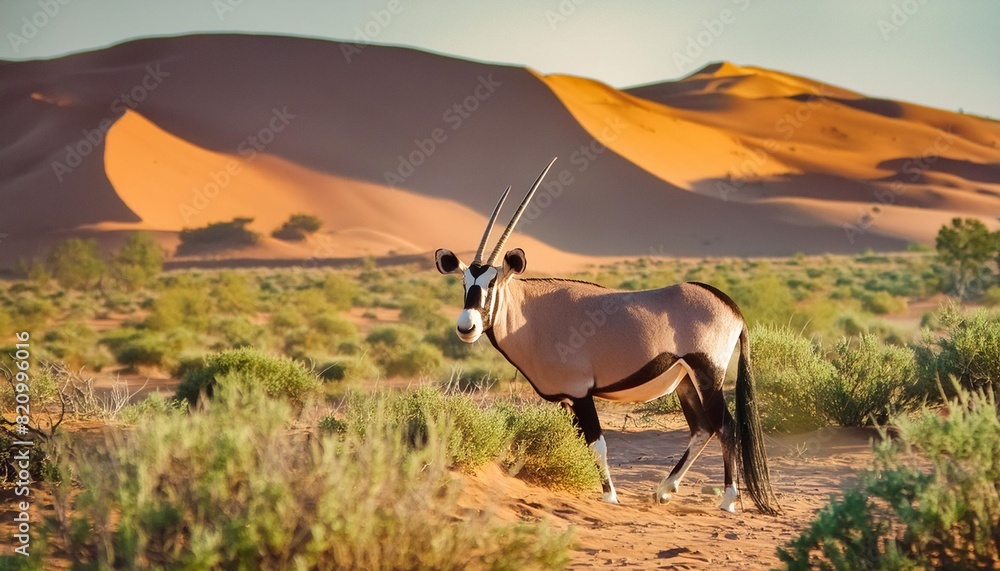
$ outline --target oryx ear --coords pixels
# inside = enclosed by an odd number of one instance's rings
[[[503,271],[505,275],[512,273],[516,274],[520,274],[524,272],[526,268],[526,256],[524,251],[520,247],[507,252],[504,257]]]
[[[457,257],[454,253],[446,249],[438,249],[435,253],[435,260],[438,271],[442,274],[460,274],[464,273],[466,266]]]

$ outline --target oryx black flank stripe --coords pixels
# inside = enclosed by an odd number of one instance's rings
[[[743,319],[742,313],[739,307],[732,298],[714,286],[700,282],[686,282],[689,284],[701,287],[712,293],[714,295],[734,312],[737,317]]]
[[[678,361],[678,356],[672,353],[665,352],[659,354],[637,371],[622,379],[613,383],[610,385],[599,390],[599,394],[607,394],[630,389],[640,386],[656,378],[665,372]]]

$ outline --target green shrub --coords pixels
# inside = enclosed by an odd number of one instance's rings
[[[682,411],[679,399],[675,392],[658,398],[652,401],[645,403],[638,407],[637,411],[645,415],[660,414],[674,414]]]
[[[357,340],[358,334],[356,326],[346,318],[330,311],[325,311],[310,317],[308,325],[285,333],[285,353],[295,358],[306,359],[311,355],[320,354],[328,354],[332,351],[337,351],[346,344],[352,344]]]
[[[227,317],[214,319],[209,328],[213,333],[221,337],[221,342],[215,344],[214,349],[219,350],[232,348],[260,346],[266,335],[265,330],[245,316]]]
[[[930,396],[935,396],[937,383],[943,385],[949,395],[951,387],[949,380],[954,377],[964,388],[973,389],[987,388],[1000,392],[1000,319],[981,310],[963,317],[954,306],[942,310],[939,321],[945,332],[939,339],[932,339],[930,332],[926,332],[922,343],[917,349],[917,359],[922,382]]]
[[[777,552],[788,570],[825,569],[840,571],[922,569],[994,569],[1000,560],[1000,486],[1000,423],[995,398],[958,390],[958,398],[948,403],[946,417],[936,410],[924,409],[917,418],[897,417],[898,442],[886,439],[876,446],[875,468],[862,474],[858,483],[821,510],[809,529]],[[919,457],[907,452],[912,448],[921,451]]]
[[[205,390],[210,396],[214,391],[215,385],[232,383],[241,386],[260,387],[268,396],[282,398],[297,404],[301,404],[319,389],[320,381],[315,374],[296,361],[286,357],[276,357],[252,348],[239,348],[224,351],[207,356],[204,360],[202,368],[189,372],[176,391],[176,398],[186,400],[192,404],[196,403],[200,393]]]
[[[75,238],[71,238],[55,245],[49,254],[48,261],[52,271],[52,275],[63,288],[72,289],[85,289],[96,285],[105,272],[106,264],[96,241],[92,239],[86,240]]]
[[[513,434],[510,455],[505,463],[508,469],[524,480],[551,488],[575,491],[592,491],[601,485],[601,476],[593,453],[586,444],[574,423],[570,412],[563,408],[541,403],[503,409],[507,413]]]
[[[322,291],[328,303],[332,305],[333,309],[343,311],[351,308],[355,303],[356,299],[360,293],[357,285],[354,281],[339,273],[330,272],[325,275],[322,287]]]
[[[751,325],[758,324],[787,324],[795,312],[796,299],[786,284],[779,277],[766,268],[764,271],[757,272],[748,280],[735,284],[732,290],[732,297],[740,306],[747,320]]]
[[[151,329],[162,331],[169,331],[186,327],[198,332],[207,328],[212,311],[211,299],[205,289],[192,285],[177,285],[166,289],[153,301],[150,313],[144,324]]]
[[[407,297],[401,304],[400,320],[404,323],[423,330],[438,330],[448,325],[450,320],[441,313],[441,304],[436,299],[427,297]]]
[[[102,342],[110,348],[117,362],[133,369],[140,367],[158,367],[168,369],[173,368],[177,363],[180,355],[185,349],[193,344],[192,334],[183,330],[166,333],[159,332],[127,330],[121,330],[105,337]]]
[[[58,328],[46,332],[43,338],[44,344],[42,348],[48,357],[52,360],[58,360],[73,369],[79,369],[85,367],[92,370],[99,371],[110,362],[109,356],[98,343],[99,336],[95,330],[86,324],[77,322],[64,322]]]
[[[203,227],[191,229],[185,228],[179,233],[180,243],[177,253],[188,253],[197,245],[221,244],[239,246],[247,246],[256,244],[260,236],[246,227],[253,222],[253,218],[243,217],[238,217],[228,222],[211,223]]]
[[[388,376],[397,376],[410,377],[426,375],[435,372],[443,366],[443,356],[438,348],[421,340],[422,336],[420,332],[412,327],[392,325],[373,328],[366,340],[374,360]]]
[[[317,368],[320,378],[326,381],[348,382],[352,381],[375,380],[379,378],[380,374],[379,368],[364,355],[346,355],[323,363]]]
[[[263,397],[260,391],[220,387],[210,408],[187,415],[171,415],[140,422],[136,428],[93,449],[77,443],[63,454],[62,468],[73,478],[54,488],[57,517],[51,519],[49,536],[59,539],[69,559],[86,568],[255,569],[512,569],[562,566],[567,562],[570,536],[533,523],[502,523],[485,512],[462,510],[458,504],[458,482],[449,477],[445,442],[450,438],[449,427],[438,421],[429,426],[427,443],[418,449],[409,445],[381,411],[375,412],[364,437],[355,432],[305,439],[286,430],[290,417],[287,404]]]
[[[823,359],[816,344],[786,327],[768,325],[750,328],[750,362],[758,388],[757,394],[762,426],[767,430],[786,432],[801,432],[815,429],[826,425],[817,404],[817,389],[828,383],[835,373],[833,366]]]
[[[988,307],[996,307],[1000,306],[1000,286],[996,285],[992,285],[984,291],[981,297],[981,302]]]
[[[917,403],[915,354],[912,349],[882,344],[874,334],[862,334],[856,342],[844,337],[837,343],[833,362],[836,372],[827,382],[819,385],[818,393],[820,408],[827,418],[842,426],[861,426],[871,424],[886,424],[891,413],[909,411]]]
[[[232,271],[221,271],[216,277],[213,284],[211,297],[219,311],[228,314],[251,314],[256,311],[257,301],[257,296],[254,288],[243,274]]]
[[[111,272],[118,284],[127,291],[136,291],[150,284],[162,271],[164,259],[164,254],[163,250],[153,237],[145,233],[131,233],[126,239],[123,245],[114,256],[111,266]]]
[[[447,443],[448,456],[452,465],[469,472],[474,471],[486,463],[500,457],[508,444],[510,435],[506,417],[493,411],[482,408],[465,395],[446,396],[431,387],[400,393],[377,393],[373,396],[354,394],[349,402],[347,424],[356,428],[366,427],[373,412],[383,408],[387,411],[391,422],[414,444],[423,446],[435,424],[450,423],[451,430]]]
[[[457,369],[453,372],[452,377],[448,382],[448,386],[460,392],[486,390],[500,382],[500,375],[498,371],[491,367],[481,366],[472,366],[467,368],[463,367]]]
[[[294,214],[278,228],[271,233],[274,238],[289,241],[300,241],[305,239],[307,235],[317,232],[321,228],[322,224],[321,220],[316,216],[304,214]]]
[[[862,305],[864,309],[877,315],[892,314],[905,312],[907,308],[907,304],[904,298],[894,296],[886,291],[877,291],[864,297]]]
[[[439,371],[444,365],[443,357],[439,349],[430,344],[421,342],[385,363],[384,368],[386,375],[398,377],[419,377],[432,375]]]

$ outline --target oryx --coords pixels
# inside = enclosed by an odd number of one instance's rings
[[[720,508],[734,513],[738,492],[733,476],[733,462],[737,459],[750,497],[760,511],[774,515],[779,509],[771,487],[749,363],[747,326],[735,301],[709,284],[684,283],[653,290],[619,291],[586,282],[556,278],[524,279],[516,277],[526,271],[526,253],[518,247],[500,256],[522,213],[553,163],[553,159],[532,185],[487,259],[482,259],[492,229],[510,188],[505,189],[492,213],[472,263],[466,267],[451,250],[439,249],[435,254],[437,269],[443,274],[461,275],[464,283],[464,308],[457,318],[457,335],[469,344],[485,334],[496,349],[526,378],[543,399],[569,405],[583,435],[596,454],[602,471],[604,500],[617,504],[617,496],[610,477],[606,446],[593,398],[642,403],[676,391],[692,434],[686,451],[655,492],[658,501],[666,501],[713,436],[719,434],[723,449],[725,490]],[[728,365],[738,342],[740,348],[734,418],[725,403],[722,387]]]

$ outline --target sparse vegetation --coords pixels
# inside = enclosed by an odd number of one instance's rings
[[[230,221],[211,223],[203,227],[190,229],[185,228],[179,233],[180,245],[177,253],[186,253],[199,245],[205,245],[220,244],[237,247],[255,245],[258,241],[260,235],[246,227],[254,220],[249,217],[237,217]]]
[[[537,400],[513,368],[485,341],[470,346],[456,339],[453,318],[461,299],[460,285],[411,267],[379,267],[372,261],[347,269],[227,270],[139,271],[153,242],[136,236],[136,244],[109,258],[107,278],[76,289],[57,287],[47,278],[0,282],[0,329],[31,329],[37,357],[109,376],[156,375],[184,379],[177,400],[153,398],[120,406],[94,401],[67,410],[90,410],[80,417],[138,426],[104,444],[67,443],[64,458],[71,466],[85,460],[110,471],[124,466],[125,447],[151,434],[153,423],[192,427],[230,406],[219,399],[219,390],[263,391],[273,403],[290,411],[279,428],[288,453],[301,456],[288,467],[310,487],[321,479],[311,472],[329,466],[311,455],[319,448],[326,457],[368,461],[358,450],[379,435],[399,448],[398,466],[411,466],[405,458],[434,456],[442,468],[473,473],[492,462],[519,478],[546,486],[594,493],[600,483],[593,457],[565,411]],[[926,402],[958,395],[950,379],[965,387],[997,389],[1000,376],[1000,320],[993,312],[960,306],[905,312],[927,304],[927,296],[954,291],[953,270],[932,252],[758,260],[639,260],[606,265],[572,277],[638,290],[691,279],[711,283],[734,295],[751,324],[751,353],[762,420],[769,430],[799,432],[836,424],[847,426],[882,425]],[[145,498],[143,514],[113,511],[140,506],[122,492],[101,491],[114,517],[96,519],[81,490],[83,472],[66,472],[74,487],[62,492],[73,507],[64,522],[50,528],[47,550],[69,560],[71,552],[88,562],[113,552],[119,565],[181,566],[195,548],[235,567],[258,564],[273,552],[252,554],[238,546],[248,539],[301,554],[301,544],[279,538],[288,528],[240,490],[227,488],[216,500],[232,510],[210,521],[163,496]],[[887,504],[867,490],[844,499],[853,505],[823,525],[870,525],[873,531],[850,536],[872,538],[901,524],[881,525]],[[281,481],[199,466],[191,477],[276,487],[274,506],[287,506]],[[991,305],[993,285],[989,259],[965,291],[968,303]],[[178,438],[162,445],[194,462],[225,457],[205,451],[211,442]],[[212,446],[239,441],[260,428],[237,414]],[[373,478],[380,493],[426,484],[418,474],[394,474],[388,484]],[[246,525],[250,516],[258,522],[229,532],[232,546],[192,539],[191,530],[212,534],[228,525]],[[680,413],[675,395],[630,410],[644,415]],[[142,452],[113,485],[134,486],[151,457]],[[415,391],[362,392],[375,384],[404,385],[420,379],[436,387]],[[439,513],[442,529],[474,516],[454,506]],[[306,509],[298,524],[332,525],[333,517]],[[902,504],[915,487],[891,497],[901,512],[923,509]],[[370,545],[381,535],[336,538]],[[355,511],[336,521],[347,522],[376,513]],[[273,439],[257,441],[266,460]],[[203,390],[213,397],[187,409]],[[186,498],[208,484],[190,483]],[[168,564],[167,537],[177,549]],[[249,466],[258,461],[240,458],[233,465]],[[919,336],[914,315],[924,314]],[[185,523],[170,528],[170,517]]]
[[[882,344],[874,334],[863,333],[857,340],[844,338],[837,343],[832,363],[836,372],[818,387],[818,404],[826,418],[842,426],[884,425],[892,413],[909,412],[919,401],[920,395],[916,386],[916,364],[913,349]]]
[[[836,373],[834,367],[823,358],[819,346],[785,327],[766,325],[752,328],[750,333],[751,365],[758,387],[757,392],[762,425],[765,429],[786,432],[801,432],[818,428],[825,424],[817,402],[818,392],[822,386],[830,384]]]
[[[72,289],[84,289],[97,285],[106,269],[106,265],[96,241],[71,238],[56,245],[49,254],[48,261],[52,271],[52,275],[61,287]]]
[[[278,228],[272,232],[272,237],[283,240],[290,241],[300,241],[305,239],[308,235],[316,232],[322,227],[322,223],[318,217],[312,215],[302,214],[294,214]]]
[[[203,361],[203,366],[189,372],[177,390],[175,398],[195,404],[203,391],[209,396],[213,395],[218,384],[233,384],[237,386],[257,386],[270,397],[278,397],[300,405],[319,389],[320,381],[316,375],[301,364],[286,357],[276,357],[252,348],[240,348],[220,352],[206,357]]]
[[[1000,563],[1000,487],[1000,423],[996,399],[983,393],[970,393],[958,388],[956,398],[948,403],[945,417],[935,410],[925,408],[917,418],[896,417],[894,423],[899,432],[896,442],[885,438],[876,446],[874,467],[860,476],[860,481],[820,511],[812,526],[791,543],[779,549],[779,556],[789,570],[826,569],[839,571],[917,569],[993,569]],[[919,458],[905,452],[911,448],[920,451]]]
[[[262,391],[221,386],[208,409],[187,415],[161,415],[150,421],[141,421],[133,432],[92,448],[78,443],[61,448],[59,468],[64,478],[52,486],[57,508],[45,531],[50,544],[77,564],[106,568],[378,568],[395,569],[412,568],[416,560],[424,568],[542,568],[566,564],[570,535],[532,523],[504,524],[484,513],[459,509],[456,486],[448,477],[447,443],[452,429],[442,418],[429,418],[423,445],[414,447],[379,408],[375,408],[365,432],[334,433],[311,440],[288,435],[286,427],[292,418],[287,404],[266,397]]]

